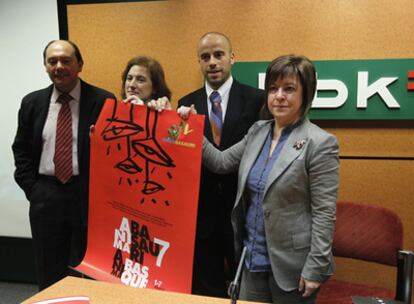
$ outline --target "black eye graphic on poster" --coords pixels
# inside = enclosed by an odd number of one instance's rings
[[[167,169],[165,173],[170,180],[173,176],[170,169],[175,167],[174,161],[162,147],[158,141],[156,135],[158,117],[160,113],[146,108],[145,120],[143,125],[139,125],[134,118],[134,107],[142,107],[131,104],[128,119],[120,119],[117,113],[117,103],[114,103],[113,113],[111,118],[107,119],[108,122],[101,134],[104,141],[115,141],[119,143],[116,147],[119,150],[123,140],[126,151],[126,155],[121,155],[118,150],[114,152],[119,154],[120,160],[115,164],[115,168],[122,171],[123,175],[119,177],[119,184],[126,183],[130,186],[137,184],[141,181],[140,174],[144,175],[142,182],[142,193],[148,195],[165,190],[165,186],[150,176],[155,170],[161,167],[165,167]],[[112,146],[108,145],[106,154],[110,155]],[[169,206],[169,201],[164,201],[165,205]],[[143,166],[139,165],[139,161],[144,162]],[[145,203],[145,198],[142,198],[141,203]]]

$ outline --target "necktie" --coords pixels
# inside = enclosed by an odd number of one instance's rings
[[[72,163],[72,117],[69,102],[72,98],[69,94],[62,94],[58,97],[57,102],[61,103],[61,108],[58,114],[56,132],[55,152],[54,157],[55,171],[55,175],[64,185],[71,178],[73,174]]]
[[[218,147],[220,144],[222,127],[223,123],[223,121],[221,103],[221,97],[219,93],[220,92],[214,91],[210,94],[209,98],[212,105],[212,110],[210,116],[210,123],[212,130],[213,138],[214,142]]]

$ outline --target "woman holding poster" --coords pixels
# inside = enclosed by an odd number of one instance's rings
[[[219,173],[227,173],[238,169],[238,190],[235,204],[232,214],[232,222],[235,234],[236,252],[240,258],[243,247],[247,249],[244,264],[240,292],[240,299],[254,301],[280,303],[315,303],[316,295],[321,284],[333,274],[335,268],[331,250],[334,229],[339,172],[338,145],[336,138],[309,121],[307,117],[316,89],[316,75],[314,66],[306,57],[288,55],[279,57],[272,61],[266,70],[265,89],[267,101],[263,108],[263,115],[269,120],[261,120],[254,124],[242,141],[222,152],[214,148],[206,139],[203,143],[203,163],[212,170]],[[183,108],[178,110],[184,119],[188,116],[189,108]]]
[[[153,288],[187,293],[191,292],[191,285],[197,206],[193,203],[197,200],[201,163],[202,135],[204,121],[203,117],[193,117],[186,123],[173,111],[157,112],[168,107],[171,94],[165,82],[164,74],[158,62],[147,57],[138,57],[130,60],[123,74],[123,102],[111,99],[107,100],[91,133],[91,164],[90,183],[88,249],[84,259],[76,269],[97,280],[120,283],[133,287],[146,288]],[[184,187],[190,187],[185,197],[181,196]],[[194,166],[188,159],[198,162],[198,166]]]
[[[152,58],[145,56],[138,56],[129,60],[122,74],[122,84],[121,95],[125,102],[130,102],[136,104],[144,105],[145,104],[152,108],[161,110],[166,109],[171,110],[172,108],[170,102],[171,92],[166,83],[164,72],[159,62]]]

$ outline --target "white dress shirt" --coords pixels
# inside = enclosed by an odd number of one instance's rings
[[[55,166],[53,160],[55,151],[56,131],[58,114],[62,105],[56,101],[62,93],[54,87],[50,101],[48,113],[42,133],[42,150],[39,168],[39,174],[54,176],[55,174]],[[77,143],[78,135],[79,109],[81,89],[80,81],[79,79],[74,89],[68,93],[72,98],[69,103],[72,115],[72,132],[73,136],[72,145],[72,155],[73,175],[79,175],[78,156],[78,147]]]

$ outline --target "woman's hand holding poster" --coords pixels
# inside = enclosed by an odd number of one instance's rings
[[[88,238],[87,252],[83,261],[76,269],[95,279],[112,282],[119,282],[132,287],[140,287],[191,293],[191,283],[201,161],[201,154],[204,117],[200,115],[193,115],[185,122],[173,111],[156,112],[145,107],[108,99],[91,134],[91,145]]]

